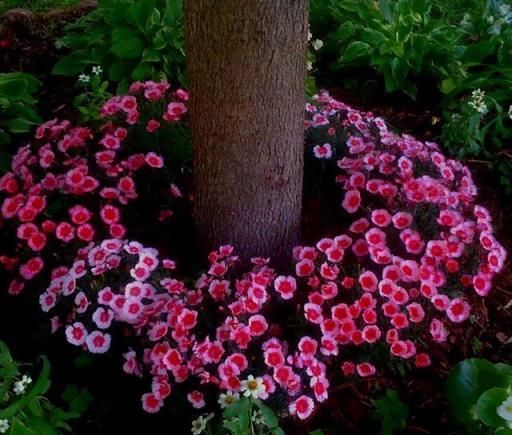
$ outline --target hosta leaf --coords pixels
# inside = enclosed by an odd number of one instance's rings
[[[509,396],[506,390],[502,388],[493,388],[483,393],[479,398],[476,405],[476,411],[479,418],[488,426],[497,428],[505,424],[505,420],[496,413],[497,409]]]
[[[473,358],[463,361],[455,366],[453,370],[448,376],[446,384],[446,390],[448,402],[456,419],[462,422],[469,423],[477,419],[476,410],[476,403],[482,393],[494,387],[501,387],[503,382],[503,378],[493,364],[485,360]]]

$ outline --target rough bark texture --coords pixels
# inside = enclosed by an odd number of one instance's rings
[[[303,174],[304,102],[304,84],[306,69],[308,0],[185,0],[187,52],[190,96],[190,113],[194,150],[195,216],[200,237],[209,249],[229,242],[235,246],[238,254],[248,258],[252,256],[270,256],[281,261],[291,256],[291,250],[299,239]]]

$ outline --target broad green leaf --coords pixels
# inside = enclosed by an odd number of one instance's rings
[[[86,67],[88,65],[92,63],[89,56],[88,52],[84,50],[80,50],[72,52],[68,55],[61,58],[54,66],[52,70],[52,74],[59,75],[68,76],[72,76],[82,72]]]
[[[239,400],[234,402],[225,409],[223,413],[223,417],[227,419],[235,417],[239,417],[239,415],[244,414],[248,414],[251,406],[249,399],[244,397]]]
[[[497,408],[510,396],[504,388],[493,388],[483,393],[479,398],[476,405],[476,411],[479,418],[488,426],[496,428],[504,425],[505,420],[497,414]]]
[[[257,404],[262,414],[265,421],[265,424],[270,428],[277,428],[278,426],[278,421],[277,417],[272,409],[267,406],[260,401],[258,401]]]
[[[373,49],[366,43],[359,41],[355,41],[348,45],[342,57],[342,63],[348,63],[360,57],[370,54]]]
[[[482,393],[494,387],[501,387],[503,383],[503,378],[493,364],[485,360],[473,358],[463,361],[455,366],[455,367],[449,375],[446,382],[446,391],[448,402],[452,410],[454,417],[461,422],[470,423],[477,419],[476,410],[476,402]]]
[[[126,13],[129,20],[135,24],[142,33],[144,33],[146,28],[146,23],[150,17],[155,5],[155,0],[137,0],[127,9]]]
[[[151,78],[151,76],[154,70],[153,66],[150,63],[146,62],[141,62],[132,72],[132,79],[138,81],[145,79]]]
[[[140,57],[144,48],[144,43],[138,33],[133,30],[126,28],[122,28],[118,29],[115,29],[112,34],[112,45],[110,49],[115,55],[122,59],[128,59]]]
[[[505,385],[503,386],[512,386],[512,365],[503,363],[496,363],[498,364],[494,364],[494,365],[498,371],[505,379]]]

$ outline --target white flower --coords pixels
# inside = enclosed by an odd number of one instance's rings
[[[83,83],[88,83],[90,80],[90,76],[85,74],[80,74],[78,78],[79,81]]]
[[[311,41],[312,37],[312,33],[308,30],[308,41]]]
[[[508,111],[508,115],[511,120],[512,120],[512,105],[510,105]]]
[[[31,377],[27,375],[23,375],[22,378],[21,383],[22,381],[25,385],[26,386],[32,383],[32,379]]]
[[[508,422],[512,422],[512,396],[509,396],[498,408],[497,406],[496,412],[499,416]]]
[[[225,409],[226,407],[239,400],[240,397],[238,393],[233,393],[229,391],[224,394],[220,394],[218,401],[222,409]]]
[[[251,375],[249,375],[248,378],[241,383],[241,390],[246,398],[247,397],[260,398],[265,393],[266,389],[265,385],[262,378],[260,377],[255,378]]]
[[[312,62],[311,61],[307,61],[307,70],[310,71],[312,70],[313,66]]]
[[[101,66],[97,65],[99,66],[93,66],[92,69],[92,73],[96,75],[100,75],[103,71],[101,67]]]
[[[487,107],[484,100],[485,96],[485,92],[480,89],[476,89],[472,92],[471,97],[470,101],[469,99],[468,105],[478,112],[483,114],[487,112]]]
[[[323,41],[319,39],[315,39],[312,44],[313,48],[317,51],[323,46]]]
[[[25,389],[25,385],[22,381],[18,381],[14,383],[13,391],[16,395],[20,395],[24,393],[26,388]]]
[[[259,425],[263,425],[265,422],[264,417],[261,411],[257,410],[259,411],[254,411],[252,416],[252,420],[255,424]]]
[[[208,421],[212,419],[214,416],[213,412],[205,416],[199,416],[196,420],[192,421],[192,426],[191,433],[194,435],[200,435],[206,428]]]
[[[10,424],[8,420],[6,419],[0,419],[0,433],[6,433],[8,430],[10,426]]]

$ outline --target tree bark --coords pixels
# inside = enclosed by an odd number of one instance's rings
[[[290,258],[292,248],[299,240],[303,174],[304,104],[304,86],[306,71],[308,0],[185,0],[186,35],[190,100],[190,116],[194,150],[195,218],[200,239],[209,248],[215,248],[222,244],[232,243],[239,254],[247,259],[254,256],[271,257],[279,261]]]

